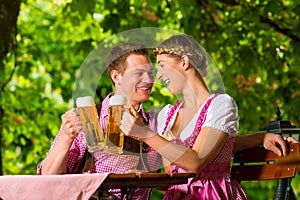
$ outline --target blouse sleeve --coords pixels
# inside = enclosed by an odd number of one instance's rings
[[[238,130],[238,109],[236,104],[232,97],[231,97],[227,94],[219,94],[211,103],[211,104],[208,109],[206,119],[202,127],[209,127],[223,131],[227,133],[231,136],[233,136],[237,134]]]

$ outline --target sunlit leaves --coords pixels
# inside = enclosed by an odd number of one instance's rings
[[[2,61],[0,87],[16,69],[12,79],[1,94],[0,104],[5,111],[2,141],[3,145],[4,174],[35,173],[36,164],[45,156],[53,138],[58,131],[61,121],[61,115],[72,106],[72,97],[75,78],[79,71],[79,67],[90,52],[100,43],[111,36],[130,29],[151,26],[172,29],[192,35],[210,54],[219,67],[227,92],[234,97],[239,107],[240,127],[239,134],[257,131],[263,127],[274,118],[277,105],[281,108],[283,118],[291,120],[293,124],[299,126],[300,94],[300,66],[300,41],[298,33],[300,29],[300,2],[290,0],[277,1],[259,0],[233,1],[216,1],[212,0],[202,1],[181,1],[171,0],[165,1],[153,0],[149,1],[127,0],[69,0],[41,1],[27,0],[22,3],[18,23],[18,32],[16,36],[17,48],[13,51]],[[144,104],[146,109],[160,108],[166,104],[177,102],[179,97],[172,97],[162,84],[157,83],[154,88],[150,100]],[[109,79],[105,74],[100,81],[102,86],[96,89],[96,101],[99,102],[114,89]],[[271,187],[264,183],[263,188]]]

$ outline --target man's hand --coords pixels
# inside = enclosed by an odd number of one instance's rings
[[[62,125],[63,129],[62,136],[67,140],[73,142],[73,141],[80,131],[82,131],[82,125],[78,111],[74,108],[68,111],[63,115],[62,116]]]
[[[291,137],[282,137],[281,135],[277,134],[270,133],[266,133],[263,139],[263,146],[265,149],[273,151],[276,154],[280,156],[285,155],[283,156],[287,155],[287,147],[286,143],[298,143],[298,142],[295,138]]]

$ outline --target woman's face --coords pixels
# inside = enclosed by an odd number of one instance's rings
[[[166,83],[169,90],[173,95],[181,94],[182,93],[182,89],[186,81],[186,80],[183,74],[184,71],[182,67],[182,61],[175,57],[173,57],[167,54],[158,54],[157,57],[158,71],[156,77],[158,80],[162,80]]]

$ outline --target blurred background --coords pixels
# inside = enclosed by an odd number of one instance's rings
[[[262,129],[272,120],[276,119],[276,107],[280,108],[282,118],[299,127],[300,119],[299,111],[300,107],[300,34],[300,2],[291,0],[191,0],[187,1],[165,0],[153,0],[149,1],[137,0],[32,0],[0,0],[0,135],[1,139],[0,170],[2,175],[36,174],[36,166],[45,156],[61,125],[61,115],[73,106],[72,96],[76,74],[87,55],[102,42],[119,33],[136,28],[147,27],[156,27],[170,29],[191,35],[206,49],[219,67],[226,90],[237,102],[239,109],[240,123],[239,134],[253,133]],[[272,181],[246,182],[242,184],[251,199],[271,199],[277,183]],[[155,85],[150,101],[145,104],[146,110],[155,105],[161,105],[175,101],[161,85]],[[113,88],[107,76],[99,84],[94,97],[99,103]],[[300,197],[300,179],[298,174],[293,180],[292,185],[295,193]],[[151,197],[159,199],[159,193],[155,192]]]

